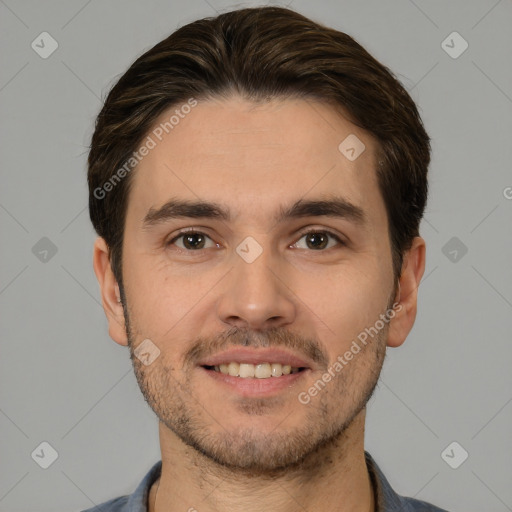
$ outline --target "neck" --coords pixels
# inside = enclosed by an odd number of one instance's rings
[[[195,512],[232,512],[242,510],[249,512],[264,511],[295,512],[298,507],[307,510],[316,510],[344,512],[374,512],[375,506],[372,487],[364,456],[364,428],[365,410],[363,410],[339,438],[315,452],[298,466],[276,475],[250,475],[220,466],[184,443],[160,422],[159,428],[162,457],[162,474],[150,490],[148,512]]]

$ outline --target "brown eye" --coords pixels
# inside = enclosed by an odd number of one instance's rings
[[[188,232],[182,233],[177,236],[167,243],[168,246],[175,244],[179,249],[187,251],[194,251],[216,246],[211,240],[208,236],[203,233],[190,231]],[[206,246],[209,240],[210,242],[210,246]]]
[[[310,249],[323,249],[327,246],[328,242],[328,236],[322,233],[310,233],[306,235],[306,243]]]
[[[321,251],[327,248],[330,248],[337,245],[345,245],[341,239],[336,235],[328,231],[316,230],[311,230],[303,234],[299,240],[293,246],[302,249],[308,249],[316,251]],[[299,245],[301,239],[305,239],[305,243],[301,244],[302,246]],[[330,243],[330,239],[334,239],[334,243]]]

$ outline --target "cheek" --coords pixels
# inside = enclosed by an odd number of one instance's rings
[[[124,272],[126,293],[130,314],[130,325],[133,336],[138,342],[149,337],[165,354],[165,359],[174,365],[179,363],[179,357],[185,352],[190,341],[198,334],[207,318],[214,309],[215,286],[219,281],[218,273],[199,273],[189,269],[185,272],[171,269],[168,262],[155,263],[155,258],[140,254],[127,259]]]
[[[387,284],[376,266],[367,266],[364,271],[353,267],[342,272],[332,273],[322,278],[303,275],[292,288],[302,303],[300,307],[303,313],[302,319],[298,319],[308,332],[313,324],[318,337],[322,340],[331,360],[344,353],[361,332],[374,325],[380,314],[386,312],[387,300]]]
[[[131,313],[131,326],[136,338],[149,338],[161,343],[172,341],[174,347],[179,354],[182,347],[174,345],[181,340],[189,340],[209,325],[218,327],[218,319],[214,318],[217,305],[223,294],[230,294],[239,283],[221,279],[230,265],[217,265],[214,269],[201,265],[171,265],[169,261],[131,246],[127,240],[123,260],[126,293]],[[366,327],[373,324],[380,313],[385,312],[388,288],[387,278],[375,253],[361,253],[348,257],[339,264],[315,264],[307,260],[294,260],[291,265],[284,262],[279,268],[280,279],[276,280],[276,288],[290,301],[295,303],[298,314],[295,321],[298,328],[302,325],[306,332],[316,331],[318,338],[326,340],[326,345],[339,353]]]
[[[302,273],[295,276],[295,282],[291,286],[295,293],[318,315],[328,317],[336,323],[343,324],[352,319],[360,322],[372,319],[375,313],[379,314],[381,309],[385,309],[387,292],[387,284],[381,275],[382,271],[378,265],[367,264],[339,266],[331,271],[327,270],[323,274],[318,274],[314,276]]]

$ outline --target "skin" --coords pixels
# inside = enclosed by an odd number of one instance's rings
[[[376,180],[376,140],[324,103],[286,98],[258,104],[236,97],[200,102],[137,166],[128,203],[123,250],[123,289],[114,279],[104,239],[98,238],[94,247],[94,265],[112,340],[130,348],[136,377],[146,400],[158,416],[163,472],[149,495],[149,511],[278,511],[315,510],[353,512],[374,511],[375,502],[364,458],[365,406],[377,382],[387,347],[398,347],[404,342],[415,321],[418,287],[425,268],[425,241],[418,236],[405,256],[400,281],[400,305],[391,321],[306,405],[296,398],[314,384],[359,335],[391,307],[396,298],[386,211]],[[196,365],[195,349],[207,354],[242,344],[287,347],[299,355],[318,354],[310,369],[290,386],[269,398],[244,397],[221,386]],[[322,199],[335,192],[364,210],[368,222],[363,227],[347,219],[323,216],[289,219],[277,225],[273,219],[279,205],[288,206],[300,199]],[[142,221],[148,210],[163,205],[171,198],[219,202],[232,212],[232,220],[180,218],[144,230]],[[367,147],[355,161],[348,160],[337,147],[349,134],[355,134]],[[249,235],[261,245],[262,254],[249,265],[235,249]],[[148,367],[133,354],[142,341],[149,338],[161,353]],[[207,235],[201,250],[185,246],[183,237],[168,245],[186,227]],[[345,246],[330,237],[327,248],[309,244],[303,228],[325,236],[325,229],[339,236]],[[167,112],[154,125],[169,117]]]

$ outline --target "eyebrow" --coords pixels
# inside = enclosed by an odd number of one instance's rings
[[[368,221],[366,214],[362,208],[342,197],[336,196],[324,199],[312,200],[299,199],[290,206],[280,206],[274,218],[274,222],[278,224],[291,219],[306,217],[315,217],[324,216],[345,219],[359,226],[364,226]],[[143,220],[143,229],[147,229],[170,220],[182,218],[204,219],[215,219],[227,222],[231,221],[231,215],[228,209],[217,203],[213,202],[184,200],[180,199],[171,199],[158,209],[150,208]]]

